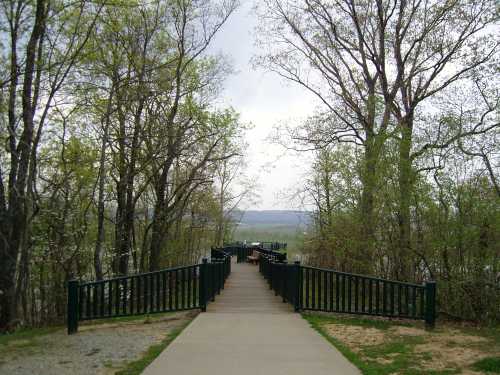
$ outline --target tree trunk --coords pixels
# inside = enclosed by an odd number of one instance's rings
[[[375,140],[373,135],[367,134],[361,178],[362,184],[362,189],[360,206],[361,232],[361,239],[359,255],[361,255],[359,267],[361,267],[360,271],[370,273],[375,244],[375,231],[374,208],[374,197],[377,184],[377,168],[378,152],[376,149]]]
[[[26,213],[25,208],[26,186],[34,129],[34,109],[32,101],[33,78],[35,69],[37,45],[43,32],[46,12],[46,5],[45,0],[38,0],[36,6],[35,21],[26,49],[25,72],[24,77],[22,99],[22,110],[23,130],[17,148],[11,137],[10,150],[12,156],[9,183],[9,202],[7,212],[3,213],[1,220],[3,238],[6,240],[0,242],[0,263],[4,264],[2,275],[0,279],[0,328],[6,327],[10,321],[16,319],[17,315],[16,290],[16,276],[18,256],[26,225]],[[10,103],[13,107],[8,110],[14,109],[15,103]],[[9,112],[9,121],[13,118]]]
[[[399,238],[397,260],[397,267],[395,275],[400,280],[406,279],[411,276],[407,260],[411,251],[411,214],[410,205],[414,179],[413,176],[411,155],[412,133],[412,122],[411,118],[407,118],[400,124],[401,130],[401,139],[399,145],[399,172],[398,176],[399,192],[399,207],[398,218]]]

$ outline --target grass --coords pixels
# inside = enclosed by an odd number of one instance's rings
[[[12,333],[6,333],[0,335],[0,347],[9,345],[16,341],[22,342],[20,344],[15,347],[24,346],[31,346],[36,344],[36,339],[41,336],[53,333],[64,328],[61,326],[50,326],[52,327],[34,328],[22,328]]]
[[[157,358],[162,351],[174,340],[191,321],[191,320],[180,327],[175,329],[170,332],[166,338],[162,340],[159,344],[154,345],[149,348],[140,359],[133,361],[129,363],[122,369],[117,372],[116,371],[116,375],[139,375],[153,360]]]
[[[448,327],[441,327],[429,333],[423,331],[422,335],[417,334],[407,335],[401,335],[389,329],[400,326],[419,328],[416,323],[373,319],[367,318],[356,318],[310,314],[303,314],[304,319],[327,340],[334,346],[365,375],[383,375],[387,374],[418,375],[458,374],[467,369],[472,369],[486,373],[496,374],[500,373],[500,357],[490,356],[480,361],[463,365],[455,363],[433,370],[429,364],[433,364],[432,359],[442,354],[429,350],[429,352],[415,349],[417,345],[425,344],[430,340],[440,339],[448,343],[448,347],[455,346],[459,349],[467,348],[477,350],[484,354],[494,351],[500,352],[500,346],[497,341],[499,328],[481,329],[466,328]],[[332,336],[325,327],[329,324],[338,324],[344,326],[353,326],[378,329],[383,337],[383,341],[376,344],[369,344],[359,343],[354,346],[355,340],[351,342]],[[461,343],[453,341],[453,334],[457,329],[465,335],[469,334],[489,339],[484,343]],[[339,337],[347,337],[340,334]]]
[[[485,372],[490,373],[499,374],[500,372],[500,357],[488,357],[474,363],[473,368],[476,370]]]
[[[174,315],[178,312],[174,311],[169,312],[146,314],[134,315],[118,317],[91,320],[80,323],[80,326],[86,326],[91,325],[91,326],[103,324],[125,323],[144,320],[145,321],[150,321],[148,320],[154,321],[170,315]]]

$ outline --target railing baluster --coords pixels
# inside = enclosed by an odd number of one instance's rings
[[[383,297],[382,306],[383,314],[385,315],[387,311],[387,284],[386,282],[382,282],[382,292],[383,294],[382,299]]]
[[[184,267],[181,271],[181,308],[185,308],[185,270]]]
[[[119,315],[120,307],[121,296],[120,292],[121,292],[119,285],[119,281],[118,279],[114,281],[115,287],[115,315]]]
[[[102,282],[98,285],[100,285],[100,316],[103,317],[104,317],[105,313],[105,282]]]
[[[166,309],[166,301],[167,297],[166,290],[167,289],[166,274],[167,274],[164,270],[161,274],[162,293],[162,301],[161,303],[162,307],[162,311],[165,311]]]
[[[191,306],[191,289],[192,279],[191,281],[192,275],[192,268],[189,268],[185,271],[187,271],[187,307],[190,308]]]
[[[141,295],[141,276],[138,276],[136,279],[136,313],[139,314],[141,310],[141,300],[142,302]]]
[[[352,294],[351,276],[347,276],[348,290],[348,310],[346,311],[351,312],[352,310],[352,298],[351,294]]]
[[[323,309],[324,311],[328,311],[328,286],[327,279],[328,273],[325,271],[323,271],[323,281],[324,293],[323,298],[324,302],[323,303]]]
[[[312,309],[314,310],[316,307],[316,280],[317,282],[316,274],[316,270],[314,269],[312,269],[312,291]]]
[[[91,302],[90,289],[90,285],[87,284],[86,289],[86,317],[89,318],[91,314]]]
[[[419,288],[420,292],[420,311],[419,318],[424,318],[425,313],[424,310],[424,290],[423,288]]]
[[[369,293],[368,300],[368,313],[371,314],[372,314],[373,293],[373,286],[372,279],[369,279],[368,284],[368,295]]]
[[[137,279],[134,275],[130,280],[130,314],[134,314],[134,302],[136,291],[135,292],[136,282]]]
[[[410,316],[410,301],[409,292],[409,288],[406,284],[405,286],[405,314],[406,316]]]
[[[391,310],[390,311],[391,316],[395,315],[394,314],[395,309],[394,308],[395,302],[394,289],[394,283],[391,283],[390,286],[391,286],[390,299]]]
[[[342,312],[345,312],[346,310],[346,294],[345,275],[342,275],[341,280],[341,294],[342,308]]]
[[[169,271],[168,273],[169,285],[168,290],[169,306],[169,310],[172,311],[173,309],[173,296],[174,298],[173,292],[174,294],[173,285],[173,271]]]
[[[156,273],[155,281],[156,295],[156,312],[161,311],[161,305],[160,294],[161,290],[160,285],[160,273]]]
[[[122,282],[123,291],[122,292],[122,312],[124,315],[127,314],[127,289],[128,279],[123,279]]]
[[[199,304],[199,298],[197,298],[197,293],[199,293],[198,287],[199,285],[199,280],[198,282],[199,276],[198,277],[196,276],[200,273],[196,271],[199,270],[200,266],[194,266],[193,269],[193,277],[194,275],[193,284],[193,303],[194,307],[200,307]]]
[[[178,268],[175,272],[175,289],[174,293],[175,297],[175,309],[178,310],[179,308],[179,271]]]
[[[146,313],[148,310],[148,291],[149,287],[147,277],[147,275],[146,275],[142,277],[143,287],[143,313]]]
[[[328,272],[329,276],[329,282],[328,282],[330,293],[330,298],[329,311],[333,311],[334,309],[334,284],[333,280],[334,274],[333,272]]]
[[[92,296],[93,302],[92,300],[93,309],[92,313],[95,318],[97,315],[97,305],[98,301],[97,294],[97,286],[98,285],[94,284],[92,286]]]
[[[335,281],[336,293],[336,306],[335,311],[339,312],[340,310],[340,276],[337,272],[335,275],[336,283]]]
[[[148,281],[149,279],[149,310],[150,312],[154,312],[154,295],[155,297],[154,288],[154,279],[153,274],[149,274]]]
[[[358,307],[359,287],[359,278],[357,277],[355,277],[355,294],[354,292],[355,299],[354,304],[355,302],[355,312],[359,312],[358,309],[359,305]]]
[[[417,315],[417,304],[416,287],[413,287],[412,290],[412,317],[414,317],[414,319]]]
[[[306,308],[308,308],[310,307],[309,298],[310,290],[309,292],[310,285],[309,287],[310,269],[308,268],[305,269],[306,279]]]
[[[321,289],[321,283],[322,279],[321,275],[322,271],[317,271],[316,274],[316,276],[318,280],[318,301],[317,306],[318,310],[321,310],[321,296],[322,298]]]
[[[403,315],[402,306],[402,285],[400,284],[398,284],[398,316],[402,316]]]

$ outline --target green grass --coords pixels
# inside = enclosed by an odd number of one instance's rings
[[[170,315],[174,315],[179,312],[173,311],[172,312],[156,313],[152,313],[119,317],[99,319],[85,321],[80,323],[80,326],[93,325],[107,324],[120,323],[124,323],[138,321],[150,321],[148,320],[154,321]]]
[[[52,327],[34,328],[22,328],[12,333],[0,334],[0,347],[4,345],[8,345],[15,341],[23,341],[23,343],[15,346],[24,346],[22,345],[30,346],[36,344],[36,339],[41,336],[53,333],[60,330],[65,328],[61,326],[50,326]]]
[[[498,374],[500,373],[500,357],[488,357],[474,363],[473,366],[474,369],[482,372]]]
[[[430,359],[431,353],[414,353],[414,347],[424,342],[423,338],[419,336],[398,337],[388,342],[378,345],[367,345],[359,348],[359,353],[353,351],[344,343],[328,334],[324,327],[325,324],[338,324],[359,326],[369,328],[374,328],[385,331],[396,325],[401,325],[406,326],[407,324],[387,321],[361,318],[345,318],[315,315],[311,314],[303,314],[304,319],[328,341],[333,345],[352,363],[361,370],[364,375],[384,375],[397,373],[403,375],[434,375],[455,374],[461,371],[458,369],[448,369],[443,371],[421,370],[418,365],[423,360]],[[387,361],[384,364],[376,359],[382,359]]]
[[[191,320],[180,327],[175,329],[171,331],[168,335],[161,343],[151,346],[144,354],[140,359],[134,361],[127,364],[126,367],[116,372],[116,375],[137,375],[141,374],[144,369],[174,340],[191,321]]]

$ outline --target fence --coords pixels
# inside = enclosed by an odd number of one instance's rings
[[[247,250],[242,252],[242,259],[246,260],[246,256],[251,255],[252,251],[255,249],[270,251],[287,250],[287,243],[274,242],[258,241],[248,241],[248,243],[244,243],[239,241],[232,243],[224,244],[224,249],[228,251],[233,255],[238,255],[238,250],[246,248]],[[255,243],[257,245],[251,245]]]
[[[206,310],[207,302],[215,300],[215,296],[224,288],[224,284],[231,271],[231,256],[223,251],[213,249],[211,256],[211,262],[204,258],[201,264],[172,268],[158,271],[83,283],[77,280],[68,281],[68,334],[76,333],[78,329],[78,322],[88,320],[177,311],[196,309]]]
[[[286,252],[279,252],[272,250],[267,250],[260,246],[249,246],[246,245],[238,247],[230,247],[231,251],[237,256],[237,262],[239,263],[247,261],[247,257],[252,255],[253,252],[256,251],[260,252],[262,254],[273,257],[275,259],[282,261],[286,260],[287,256]]]
[[[290,302],[296,310],[307,310],[390,317],[399,318],[422,319],[430,326],[434,326],[436,311],[435,303],[436,289],[436,282],[428,282],[423,285],[394,281],[319,268],[303,266],[298,262],[290,264],[267,255],[262,254],[259,270],[268,282],[270,287],[278,295],[282,296],[284,302]]]

